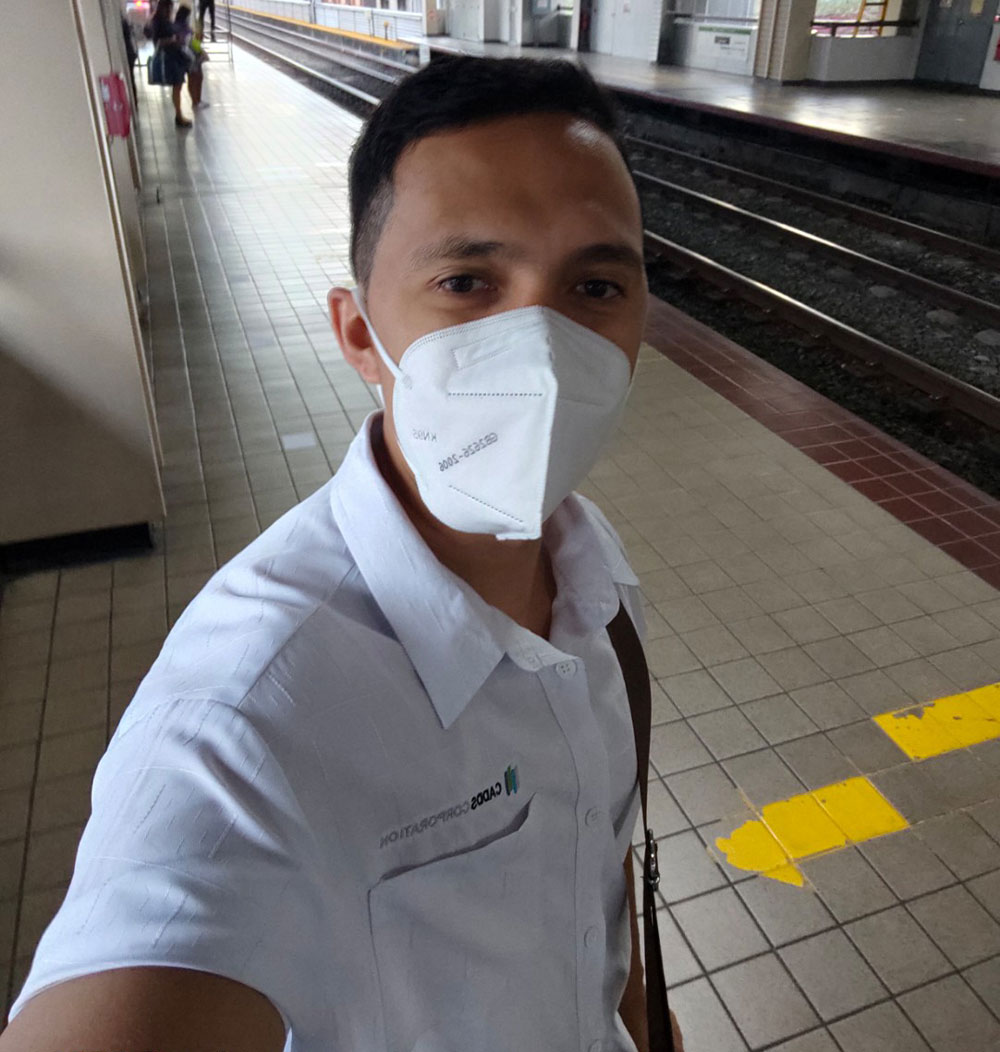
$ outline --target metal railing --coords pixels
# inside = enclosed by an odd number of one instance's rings
[[[352,32],[387,40],[416,43],[424,38],[423,14],[418,13],[331,3],[320,0],[236,0],[235,6],[246,10],[291,18],[328,28]]]
[[[418,41],[424,38],[423,16],[419,13],[342,5],[319,1],[314,4],[316,24],[331,28],[348,30],[385,39],[405,41]]]
[[[867,21],[852,19],[848,20],[830,19],[814,19],[811,23],[813,35],[837,37],[839,30],[853,31],[849,34],[845,32],[843,36],[862,37],[882,36],[883,28],[914,28],[920,25],[919,20],[914,19],[888,20],[883,19]]]
[[[755,17],[745,17],[713,16],[702,14],[675,14],[674,19],[678,22],[688,22],[700,24],[745,25],[756,28],[760,20]]]

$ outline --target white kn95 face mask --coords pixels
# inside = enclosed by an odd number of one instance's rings
[[[397,364],[392,361],[367,316],[359,290],[353,294],[380,356],[395,378],[391,411],[401,451],[416,479],[420,496],[430,513],[449,527],[463,532],[491,534],[502,540],[540,538],[542,523],[587,474],[619,421],[630,387],[630,363],[618,345],[549,308],[530,305],[428,333],[411,343]]]

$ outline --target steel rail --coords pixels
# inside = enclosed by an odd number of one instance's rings
[[[256,41],[241,35],[233,30],[233,38],[272,57],[304,74],[337,90],[342,91],[375,108],[382,100],[298,62],[286,55],[266,47]]]
[[[991,326],[1000,327],[1000,306],[871,257],[785,223],[765,217],[732,204],[647,173],[636,171],[635,176],[638,180],[722,213],[742,223],[753,226],[802,246],[812,252],[859,271],[946,308],[958,310]]]
[[[359,54],[353,49],[343,49],[337,45],[297,31],[286,29],[279,24],[264,22],[256,18],[236,15],[237,20],[242,19],[247,27],[279,40],[283,37],[292,38],[288,42],[308,53],[351,69],[389,84],[393,84],[400,78],[376,69],[370,68],[350,58],[340,56],[343,54]],[[372,61],[380,61],[373,56]],[[411,72],[414,67],[407,67]]]
[[[713,285],[739,297],[813,335],[822,336],[841,351],[868,363],[876,362],[892,375],[995,430],[1000,430],[1000,399],[906,353],[845,324],[762,283],[738,273],[702,255],[647,230],[644,235],[648,256],[665,259],[676,265],[694,272]]]
[[[645,149],[671,155],[687,163],[699,165],[733,180],[798,201],[835,216],[855,219],[861,224],[904,239],[913,240],[947,253],[984,263],[1000,271],[1000,250],[973,242],[871,209],[720,162],[634,136],[626,136],[627,141]]]

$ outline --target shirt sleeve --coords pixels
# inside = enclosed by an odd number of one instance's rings
[[[302,976],[317,973],[318,962],[310,958],[321,920],[317,892],[309,877],[315,855],[305,821],[285,776],[247,715],[231,706],[199,698],[165,703],[116,732],[96,770],[91,793],[92,811],[78,847],[74,871],[65,899],[40,940],[27,979],[9,1014],[12,1019],[31,996],[60,981],[116,967],[144,965],[178,966],[215,973],[240,981],[266,995],[282,1015],[287,1033],[309,1006],[301,1003]]]

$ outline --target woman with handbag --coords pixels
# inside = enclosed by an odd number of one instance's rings
[[[201,100],[204,78],[203,67],[208,57],[202,45],[203,25],[199,22],[191,26],[192,8],[183,4],[178,7],[175,19],[175,25],[181,45],[192,63],[187,74],[187,84],[193,110],[211,105]]]
[[[185,51],[178,29],[173,20],[173,0],[158,0],[155,10],[150,22],[150,36],[156,48],[154,62],[160,65],[161,78],[160,82],[171,86],[176,126],[182,128],[191,127],[192,121],[184,116],[181,107],[181,93],[185,78],[191,65],[191,61]]]

